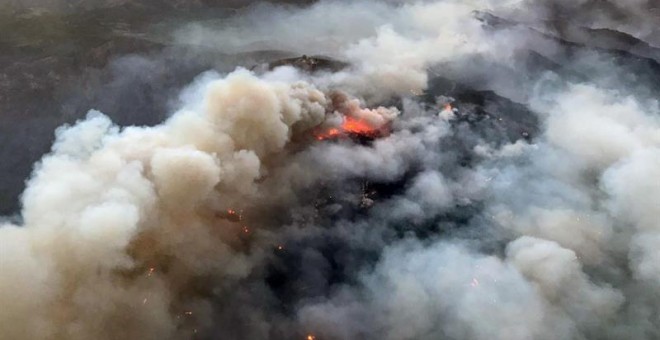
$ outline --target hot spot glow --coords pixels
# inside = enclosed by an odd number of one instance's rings
[[[238,211],[233,209],[228,209],[225,214],[222,215],[222,217],[232,222],[240,222],[242,219],[241,212]]]
[[[359,119],[348,116],[346,116],[340,126],[331,128],[324,131],[320,131],[315,134],[317,140],[323,140],[336,138],[349,135],[353,135],[371,137],[376,137],[383,133],[382,132],[380,127],[376,127],[363,119]]]

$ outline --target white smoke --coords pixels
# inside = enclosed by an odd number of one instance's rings
[[[196,45],[200,48],[218,49],[226,53],[232,53],[262,50],[281,49],[302,54],[323,54],[342,59],[351,64],[351,70],[328,75],[315,80],[324,87],[337,87],[356,95],[360,95],[376,102],[392,95],[418,93],[426,87],[428,67],[441,62],[457,59],[465,55],[486,51],[492,46],[484,37],[479,22],[472,19],[472,11],[483,7],[483,1],[465,4],[459,1],[413,2],[395,5],[368,1],[346,3],[338,1],[322,1],[302,10],[293,11],[274,9],[270,6],[260,7],[235,20],[225,21],[218,24],[198,23],[174,32],[175,39],[181,43]]]
[[[451,120],[437,118],[439,107],[428,109],[409,97],[428,88],[429,70],[486,74],[484,87],[505,83],[500,74],[516,73],[516,53],[529,48],[558,47],[515,30],[490,31],[474,17],[473,10],[508,9],[521,3],[434,1],[395,3],[323,1],[305,8],[258,7],[221,24],[197,24],[175,31],[178,42],[236,53],[259,49],[282,49],[298,53],[321,52],[350,62],[350,68],[338,72],[306,75],[286,66],[260,75],[241,69],[225,75],[206,73],[181,93],[182,107],[159,126],[118,128],[103,114],[92,110],[84,120],[58,129],[52,151],[37,164],[22,197],[21,223],[4,223],[0,229],[0,339],[161,339],[219,335],[228,338],[289,338],[308,331],[323,339],[539,339],[652,338],[660,332],[657,280],[660,276],[659,228],[660,110],[657,100],[606,84],[558,80],[559,75],[532,78],[493,92],[514,94],[541,119],[540,134],[529,140],[492,141],[475,133],[462,117],[479,114],[459,107]],[[326,184],[348,189],[352,181],[399,182],[408,175],[404,185],[358,218],[342,217],[340,203],[319,210],[310,197]],[[311,144],[312,129],[334,124],[341,115],[362,118],[379,127],[393,122],[393,133],[366,146],[346,141]],[[286,267],[273,252],[286,252],[289,247],[302,253],[292,290],[321,290],[312,299],[292,298],[283,308],[275,296],[295,293],[272,291],[267,265]],[[336,263],[346,264],[345,280],[333,285],[326,277]],[[396,109],[364,107],[394,97],[403,101],[401,117]],[[490,68],[475,70],[470,58],[483,59],[507,72],[489,75]],[[238,224],[227,220],[228,209],[247,209]],[[330,243],[356,251],[325,257]],[[471,165],[461,165],[461,147],[474,154]],[[328,227],[313,219],[327,212]],[[590,70],[621,75],[621,70]]]
[[[131,338],[161,338],[174,336],[178,320],[172,312],[191,275],[208,275],[231,278],[245,277],[250,271],[250,258],[231,249],[234,232],[226,227],[227,222],[212,215],[259,194],[255,182],[264,175],[262,160],[282,152],[294,134],[306,131],[324,121],[328,102],[324,94],[303,81],[292,84],[259,79],[247,71],[239,70],[223,78],[208,81],[197,87],[204,95],[201,111],[181,110],[161,125],[151,128],[132,127],[124,129],[116,128],[106,116],[94,111],[76,125],[59,129],[52,152],[39,163],[22,197],[24,222],[20,227],[8,225],[1,228],[3,278],[0,299],[5,307],[0,322],[1,337],[21,339],[60,337],[72,339],[115,338],[119,334]]]

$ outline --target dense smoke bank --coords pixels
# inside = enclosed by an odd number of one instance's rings
[[[177,23],[168,38],[197,55],[220,53],[235,55],[278,49],[300,54],[323,54],[342,61],[341,68],[308,72],[290,66],[241,68],[204,72],[164,106],[176,106],[162,123],[151,126],[119,126],[103,113],[91,109],[83,119],[57,129],[51,151],[37,163],[23,193],[19,217],[0,225],[0,339],[654,339],[660,337],[660,254],[655,243],[660,237],[660,107],[659,103],[660,53],[653,40],[658,14],[652,2],[449,1],[322,1],[303,7],[258,4],[224,20]],[[117,62],[150,64],[147,57],[132,56]]]

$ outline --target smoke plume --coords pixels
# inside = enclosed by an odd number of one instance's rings
[[[654,243],[660,239],[660,107],[659,103],[660,55],[655,38],[657,10],[651,1],[380,1],[327,1],[305,5],[254,4],[220,20],[176,21],[158,36],[173,44],[159,53],[115,59],[120,87],[137,72],[158,72],[167,57],[226,55],[221,67],[201,73],[174,98],[155,97],[165,120],[151,126],[120,126],[98,109],[57,130],[50,152],[37,162],[21,196],[19,217],[0,221],[0,339],[552,339],[654,339],[660,337],[660,253]],[[289,65],[252,67],[239,57],[276,49],[291,54],[323,55],[346,63],[341,69],[306,72]],[[239,55],[229,71],[225,61]]]

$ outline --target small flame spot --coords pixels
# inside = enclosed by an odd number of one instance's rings
[[[319,141],[336,138],[347,135],[357,135],[371,137],[376,137],[382,133],[382,129],[374,126],[366,120],[345,116],[341,125],[341,126],[327,129],[329,130],[317,132],[315,136]]]

